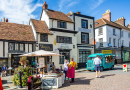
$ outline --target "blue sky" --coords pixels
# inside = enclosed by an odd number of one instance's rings
[[[102,17],[102,14],[108,9],[110,9],[111,13],[112,22],[123,16],[126,20],[126,26],[129,22],[130,24],[130,0],[0,0],[0,21],[4,17],[9,19],[9,22],[20,23],[28,24],[30,18],[38,19],[39,21],[40,17],[43,3],[46,1],[48,5],[48,8],[53,10],[60,11],[64,12],[66,14],[70,11],[75,12],[79,11],[82,14],[95,17],[95,21],[96,20]]]

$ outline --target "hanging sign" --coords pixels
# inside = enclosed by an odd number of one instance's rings
[[[112,53],[112,50],[102,50],[103,55],[104,54],[107,54]]]
[[[123,64],[123,71],[127,71],[126,72],[128,71],[127,64]]]

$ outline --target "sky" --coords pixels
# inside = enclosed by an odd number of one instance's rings
[[[129,24],[130,24],[130,0],[0,0],[0,21],[4,20],[3,19],[3,17],[8,18],[9,22],[23,24],[27,24],[28,26],[30,18],[36,19],[39,20],[41,15],[42,10],[42,6],[45,1],[48,5],[48,9],[57,10],[55,11],[60,11],[66,14],[71,11],[74,12],[81,12],[81,14],[89,16],[91,16],[95,17],[95,20],[102,18],[102,14],[106,12],[106,10],[110,9],[111,13],[111,19],[112,21],[116,21],[119,18],[124,17],[126,20],[126,25]]]

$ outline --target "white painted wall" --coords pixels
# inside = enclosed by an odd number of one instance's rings
[[[35,40],[37,39],[36,36],[36,32],[33,25],[31,20],[30,19],[30,24],[32,27],[32,29]]]
[[[3,41],[0,41],[0,57],[3,57]]]

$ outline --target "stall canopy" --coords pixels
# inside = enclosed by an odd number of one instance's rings
[[[62,55],[55,53],[54,53],[47,51],[41,50],[39,50],[37,51],[25,54],[19,55],[22,56],[62,56]]]

